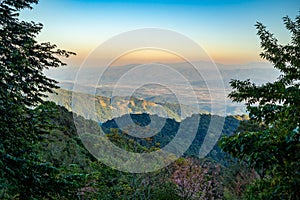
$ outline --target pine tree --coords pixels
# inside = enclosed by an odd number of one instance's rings
[[[40,107],[34,108],[42,103],[46,93],[51,93],[56,87],[56,81],[48,78],[43,74],[43,70],[64,65],[64,63],[59,60],[59,56],[67,57],[75,53],[59,49],[50,43],[40,43],[35,39],[42,29],[42,24],[31,22],[27,22],[19,20],[19,14],[22,9],[32,9],[31,5],[39,0],[4,0],[0,2],[0,114],[0,125],[1,129],[0,134],[0,199],[35,199],[60,197],[58,198],[70,197],[76,193],[77,182],[64,174],[62,169],[55,168],[49,163],[42,163],[34,149],[42,134],[48,133],[51,128],[50,118],[51,108],[47,107]]]

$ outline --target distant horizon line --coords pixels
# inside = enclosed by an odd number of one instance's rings
[[[183,62],[164,62],[158,61],[160,62],[154,62],[142,63],[136,62],[125,64],[112,65],[108,66],[108,67],[122,67],[129,66],[134,65],[132,66],[145,65],[155,64],[170,65],[176,65],[190,63],[206,63],[213,64],[217,66],[221,66],[234,67],[243,66],[256,65],[254,64],[261,65],[265,65],[273,66],[273,64],[267,61],[253,61],[241,63],[227,63],[217,62],[213,62],[202,60],[197,60],[199,61],[195,61],[187,62],[189,61]],[[69,64],[65,65],[67,66],[61,66],[64,67],[80,68],[83,67],[92,68],[103,67],[107,67],[107,66],[96,66],[98,67],[93,66],[87,67],[89,66],[84,66],[84,61],[81,65],[77,65],[77,66]]]

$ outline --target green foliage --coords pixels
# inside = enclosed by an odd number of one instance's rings
[[[57,49],[56,46],[49,43],[38,43],[35,39],[37,35],[42,29],[42,24],[30,22],[19,21],[18,17],[20,9],[29,8],[31,3],[37,3],[37,0],[17,0],[13,1],[3,0],[0,5],[0,11],[1,19],[0,42],[1,82],[0,92],[1,98],[23,105],[32,106],[42,101],[41,97],[45,97],[44,92],[52,92],[53,88],[57,88],[56,81],[48,78],[43,74],[43,70],[53,67],[58,67],[64,64],[56,56],[63,56],[68,57],[69,55],[74,53],[63,50]]]
[[[93,158],[83,146],[76,133],[73,117],[78,117],[82,120],[80,125],[91,127],[98,124],[75,115],[64,108],[48,102],[40,106],[39,109],[51,109],[56,114],[51,117],[51,123],[57,126],[51,129],[51,133],[42,136],[44,139],[36,146],[43,161],[52,163],[56,168],[63,168],[65,172],[85,175],[86,179],[81,179],[81,187],[78,189],[77,196],[82,196],[82,198],[119,199],[182,199],[179,193],[178,187],[172,180],[179,168],[187,168],[190,166],[196,169],[210,169],[205,176],[205,181],[198,182],[200,188],[206,188],[206,181],[210,181],[218,184],[211,184],[209,192],[206,190],[205,195],[222,196],[222,188],[223,182],[229,186],[235,187],[235,175],[228,172],[227,168],[218,169],[218,165],[213,162],[193,160],[193,162],[189,162],[190,158],[181,158],[175,163],[159,171],[146,174],[133,174],[120,172],[112,169],[100,163]],[[120,148],[135,152],[148,152],[150,147],[146,147],[128,137],[126,133],[120,131],[116,128],[108,128],[107,137]],[[145,126],[150,120],[145,113],[140,115],[132,115],[135,122]],[[229,117],[227,126],[238,124],[234,117]],[[184,173],[180,176],[188,181],[196,181],[196,179],[185,178]],[[202,177],[201,172],[195,176]],[[224,174],[216,173],[224,170]],[[187,165],[184,163],[189,163],[192,165]],[[168,125],[171,128],[172,123]],[[226,178],[226,182],[222,180]],[[174,120],[170,120],[169,123]]]
[[[32,107],[41,103],[45,92],[52,92],[52,89],[56,88],[56,81],[50,79],[43,75],[43,70],[52,67],[56,67],[64,65],[56,56],[68,56],[73,53],[57,49],[55,45],[48,43],[39,44],[35,39],[37,35],[42,29],[42,25],[31,22],[20,21],[18,18],[20,10],[26,8],[31,8],[31,3],[37,3],[37,0],[5,0],[0,3],[0,96],[0,124],[1,128],[0,137],[0,172],[1,176],[0,181],[0,199],[12,199],[16,198],[21,199],[62,198],[73,198],[79,183],[76,179],[70,179],[68,174],[61,169],[54,167],[51,163],[40,160],[39,156],[35,150],[35,146],[40,139],[41,135],[47,134],[52,127],[49,116],[52,110],[46,109],[32,109]]]
[[[86,136],[94,136],[89,133],[97,133],[99,126],[97,122],[86,119],[50,102],[44,102],[43,99],[57,87],[55,81],[44,76],[43,70],[65,64],[58,59],[58,55],[67,57],[74,53],[57,49],[55,45],[48,43],[37,43],[36,38],[42,28],[42,24],[20,21],[18,18],[20,10],[27,8],[31,9],[32,3],[38,3],[38,0],[2,0],[0,4],[0,120],[0,199],[171,199],[182,199],[178,191],[178,186],[173,182],[171,177],[181,176],[175,171],[183,165],[177,163],[159,171],[146,174],[130,174],[111,169],[99,162],[86,150],[77,134],[73,117],[81,126],[76,129],[88,130]],[[135,152],[149,152],[167,144],[174,136],[179,123],[174,120],[168,119],[166,125],[158,138],[136,141],[126,136],[126,132],[121,132],[117,129],[108,129],[107,135],[112,142],[124,149]],[[190,155],[197,155],[210,119],[210,115],[201,116],[200,128],[197,134],[196,141],[189,150]],[[192,164],[196,172],[196,176],[203,177],[210,183],[216,181],[216,170],[212,166],[203,176],[202,163]],[[227,117],[223,134],[230,134],[240,122],[232,117]],[[131,104],[139,104],[140,107],[133,107],[138,112],[148,109],[151,105],[145,101],[134,99]],[[178,107],[168,103],[166,107],[170,116],[178,116]],[[210,191],[216,191],[216,193],[209,193],[210,197],[222,197],[221,190],[217,187],[210,185]],[[297,150],[293,145],[298,138],[297,134],[292,135],[286,140],[291,146],[290,151]],[[145,127],[149,119],[141,114],[135,122]],[[100,119],[107,117],[107,110],[103,109],[97,110]],[[215,148],[214,158],[223,159],[217,148]],[[111,100],[99,97],[99,105]],[[198,188],[205,188],[204,178],[200,184]],[[193,120],[198,116],[193,116],[188,120]],[[190,181],[198,183],[193,177]],[[70,101],[69,97],[64,101]],[[185,164],[184,169],[189,168]],[[216,165],[212,162],[210,166]]]
[[[0,164],[1,172],[0,186],[1,184],[0,194],[2,199],[20,198],[21,199],[35,199],[55,197],[61,197],[72,198],[76,193],[77,188],[80,186],[81,175],[72,174],[74,178],[70,178],[71,173],[58,166],[53,165],[52,160],[44,160],[40,158],[41,154],[40,155],[37,149],[38,145],[44,135],[49,135],[49,130],[55,127],[50,122],[50,118],[47,118],[54,112],[49,107],[45,108],[38,107],[33,110],[24,108],[18,117],[18,119],[23,119],[22,124],[14,124],[14,127],[3,126],[13,132],[1,132],[1,134],[6,133],[6,137],[2,136],[0,154],[1,161]],[[44,115],[50,115],[47,117]]]
[[[300,147],[300,135],[299,131],[300,123],[300,105],[299,103],[300,97],[300,15],[299,14],[294,21],[287,17],[282,18],[287,29],[292,35],[290,44],[284,45],[279,45],[277,39],[261,23],[257,23],[256,26],[261,42],[261,46],[263,50],[261,57],[273,63],[275,68],[279,70],[283,74],[273,83],[269,83],[259,86],[252,83],[248,80],[244,81],[236,80],[231,81],[231,85],[234,90],[229,96],[233,101],[240,102],[245,101],[250,115],[250,122],[243,124],[236,135],[223,138],[220,144],[224,151],[228,152],[250,166],[255,168],[260,175],[261,179],[255,181],[247,190],[246,197],[250,199],[300,199],[299,189],[300,181],[300,159],[299,155]]]
[[[133,142],[137,143],[141,147],[137,149],[133,148],[135,152],[143,152],[154,151],[158,148],[162,148],[166,145],[173,140],[177,133],[181,123],[185,123],[185,127],[192,127],[189,124],[193,124],[193,120],[200,118],[199,123],[198,129],[195,137],[192,143],[189,147],[184,156],[194,157],[198,157],[200,149],[203,143],[205,137],[208,131],[209,124],[212,117],[214,117],[219,121],[225,121],[222,132],[223,135],[232,135],[241,122],[234,117],[230,116],[225,118],[203,114],[199,115],[193,115],[187,118],[181,122],[178,122],[172,119],[166,119],[166,120],[164,125],[161,130],[151,130],[156,133],[153,137],[149,138],[139,138],[131,136],[126,134],[126,131],[135,131],[132,126],[128,126],[122,127],[122,130],[120,130],[115,120],[116,119],[110,120],[102,124],[101,126],[103,130],[106,134],[110,134],[114,130],[114,137],[118,137],[125,141],[124,145],[128,144],[129,145]],[[139,131],[149,131],[146,126],[151,122],[158,121],[164,121],[165,119],[157,116],[151,116],[147,114],[129,114],[134,123],[144,126],[144,130],[136,130],[141,134],[143,134]],[[207,157],[223,165],[228,165],[231,159],[226,153],[222,152],[220,148],[216,144],[212,150]],[[186,134],[193,134],[194,129],[191,128],[191,130],[187,129],[185,130]],[[128,116],[126,115],[117,119],[120,121],[124,119],[125,121]],[[211,135],[214,140],[218,141],[219,138],[213,138],[218,136]],[[110,137],[111,141],[115,143],[112,137]],[[150,117],[155,120],[150,121]],[[119,142],[117,145],[122,143]],[[126,147],[127,151],[129,149]]]

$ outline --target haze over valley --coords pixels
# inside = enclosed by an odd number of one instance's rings
[[[227,97],[231,89],[229,82],[233,79],[237,79],[244,80],[249,79],[259,85],[269,82],[275,81],[280,74],[278,70],[274,69],[270,63],[252,63],[241,65],[232,65],[216,64],[221,74],[217,74],[211,69],[212,63],[206,62],[197,62],[198,66],[202,67],[197,71],[195,67],[188,63],[159,63],[163,69],[164,65],[170,68],[167,70],[162,70],[156,75],[166,79],[170,82],[176,84],[177,94],[162,84],[159,84],[159,77],[156,84],[143,84],[147,73],[142,76],[135,74],[131,75],[129,80],[124,83],[118,83],[119,79],[125,77],[127,73],[131,73],[141,65],[135,64],[120,66],[116,66],[105,68],[85,68],[76,79],[76,75],[80,72],[80,68],[72,67],[66,67],[45,71],[48,76],[58,81],[63,90],[73,91],[75,83],[77,91],[74,92],[84,93],[106,99],[126,97],[127,99],[131,97],[149,102],[158,105],[163,105],[170,104],[177,105],[181,104],[183,116],[181,118],[179,110],[176,114],[165,114],[169,112],[160,109],[152,110],[148,108],[138,109],[134,111],[130,108],[130,103],[126,101],[118,102],[118,106],[122,105],[123,109],[119,109],[119,113],[114,116],[120,116],[123,114],[146,112],[145,113],[174,118],[178,120],[194,113],[212,113],[211,104],[215,105],[214,114],[224,115],[237,115],[246,113],[245,107],[241,104],[233,103]],[[67,106],[71,111],[72,94],[59,91],[57,97],[51,95],[50,99],[62,105]],[[183,76],[187,80],[191,87],[187,89],[187,84],[182,82],[177,76],[170,76],[170,70],[174,70]],[[113,105],[108,105],[113,102],[107,100],[105,104],[97,104],[97,106],[109,108],[110,106],[117,107]],[[111,117],[106,118],[102,118],[98,121],[105,121],[111,119]],[[221,85],[216,81],[221,79],[224,85]],[[224,101],[226,104],[226,113],[224,113]],[[202,77],[201,73],[205,74],[210,76]],[[67,94],[69,101],[65,101],[61,99],[66,99]],[[178,102],[178,95],[181,99],[181,103]],[[199,107],[199,110],[195,109],[195,105]],[[150,72],[148,76],[154,76]],[[92,85],[91,83],[101,83]],[[193,98],[194,93],[197,98]],[[118,93],[113,91],[117,89]]]
[[[291,200],[300,200],[300,120],[300,24],[299,1],[287,0],[132,0],[0,0],[0,200],[50,199],[57,200],[79,199],[122,200],[225,200],[249,199],[272,200],[284,199]]]

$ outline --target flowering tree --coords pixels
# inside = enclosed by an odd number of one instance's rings
[[[191,158],[182,158],[174,163],[174,171],[171,177],[171,181],[176,184],[178,193],[182,198],[187,199],[216,199],[220,198],[220,194],[218,194],[217,181],[211,176],[209,172],[211,169],[207,164],[201,165],[197,163]]]

